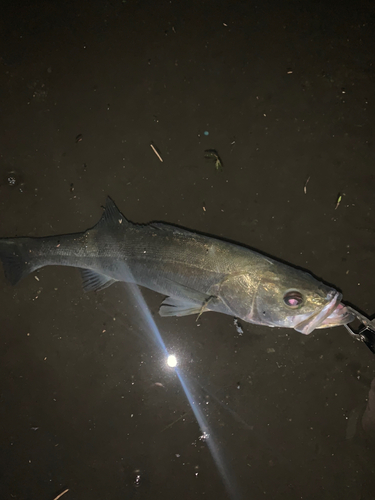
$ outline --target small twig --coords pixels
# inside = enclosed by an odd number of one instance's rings
[[[154,144],[150,144],[150,146],[154,152],[161,162],[163,162],[163,159],[162,158],[156,149],[153,145]]]
[[[56,500],[60,499],[63,495],[69,491],[69,489],[67,489],[65,490],[56,497],[53,499]]]
[[[162,429],[161,433],[162,433],[173,426],[173,425],[179,421],[188,414],[185,411],[183,414],[171,423],[168,425],[163,429]]]
[[[304,194],[308,193],[307,192],[307,185],[310,179],[310,176],[309,176],[305,183],[303,190],[304,188]]]

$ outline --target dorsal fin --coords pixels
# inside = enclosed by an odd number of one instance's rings
[[[130,224],[127,220],[121,213],[112,199],[108,196],[106,201],[106,205],[103,213],[101,218],[96,226],[98,229],[106,227],[107,228],[116,228]]]

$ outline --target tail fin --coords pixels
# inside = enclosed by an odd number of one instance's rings
[[[29,238],[17,238],[15,239],[0,239],[0,258],[2,262],[5,276],[9,282],[13,285],[17,284],[19,281],[35,269],[35,267],[31,261],[33,260],[28,249],[31,246],[27,244]]]

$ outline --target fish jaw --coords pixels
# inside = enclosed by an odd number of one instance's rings
[[[337,306],[328,317],[327,316],[318,328],[322,329],[323,328],[327,328],[341,325],[345,325],[352,322],[356,319],[355,315],[348,309],[346,305],[345,305],[340,302]]]
[[[332,290],[327,296],[327,303],[319,312],[309,316],[294,326],[295,330],[303,334],[307,335],[317,328],[324,328],[348,323],[348,322],[352,321],[351,315],[344,305],[340,303],[343,294]]]

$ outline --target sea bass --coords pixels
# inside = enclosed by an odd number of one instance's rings
[[[94,227],[82,233],[36,238],[0,238],[0,256],[7,279],[14,285],[30,273],[45,266],[54,265],[70,266],[79,268],[82,276],[84,291],[102,290],[117,281],[130,282],[152,290],[167,297],[161,304],[159,312],[161,316],[181,316],[213,311],[233,316],[246,322],[273,327],[293,328],[304,334],[309,334],[315,329],[347,324],[354,320],[354,314],[341,302],[342,294],[307,273],[272,259],[242,246],[199,234],[164,223],[133,224],[122,215],[112,200],[108,198],[102,217]]]

